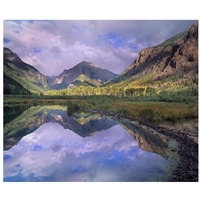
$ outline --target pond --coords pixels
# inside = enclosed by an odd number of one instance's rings
[[[178,142],[174,139],[165,136],[149,128],[140,125],[134,121],[116,119],[113,117],[106,117],[99,114],[87,113],[75,113],[71,116],[68,116],[67,107],[58,105],[48,106],[37,106],[18,108],[4,108],[5,113],[4,120],[4,182],[23,182],[27,181],[34,182],[83,182],[87,181],[94,182],[119,182],[170,181],[179,163],[180,159],[178,152]],[[18,111],[15,116],[16,110]]]

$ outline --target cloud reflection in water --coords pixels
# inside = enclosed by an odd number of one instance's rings
[[[146,152],[139,148],[137,143],[126,130],[119,125],[116,125],[107,130],[104,130],[92,136],[83,138],[78,135],[69,129],[65,129],[57,123],[46,123],[32,133],[22,138],[18,144],[14,146],[9,150],[4,152],[4,165],[4,181],[139,181],[158,180],[154,177],[160,177],[165,174],[165,166],[169,162],[157,154]]]

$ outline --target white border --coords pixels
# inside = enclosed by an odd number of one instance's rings
[[[8,19],[104,19],[102,20],[111,19],[128,19],[132,20],[137,19],[187,19],[199,19],[200,15],[199,9],[198,0],[182,1],[169,0],[165,1],[157,0],[141,0],[136,2],[132,0],[97,0],[81,0],[83,1],[73,0],[69,1],[63,0],[49,1],[35,0],[31,1],[25,0],[9,0],[0,2],[0,12],[1,20],[0,22],[1,32],[0,32],[2,40],[1,42],[2,46],[0,50],[1,57],[1,63],[3,63],[3,47],[3,20]],[[108,200],[123,199],[127,200],[130,199],[160,199],[164,200],[175,199],[200,199],[199,183],[3,183],[3,171],[2,166],[3,150],[3,141],[1,136],[1,140],[0,179],[0,193],[1,199],[21,199],[19,200],[28,199],[71,199],[96,199],[110,199]],[[2,93],[3,83],[1,78],[1,107],[1,132],[3,136],[3,114],[2,110],[3,104],[3,98]],[[1,70],[1,77],[3,76],[3,70]]]

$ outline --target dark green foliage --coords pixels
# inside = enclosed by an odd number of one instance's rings
[[[33,93],[39,94],[40,91],[44,91],[45,90],[50,89],[46,77],[42,74],[36,69],[32,66],[28,64],[23,62],[17,55],[9,49],[8,48],[4,48],[4,74],[12,80],[17,83],[30,92]],[[7,89],[12,91],[14,90],[12,86],[8,86]],[[5,79],[4,84],[7,84],[7,79]],[[15,94],[16,94],[24,94],[19,92],[17,93],[15,92]],[[9,93],[4,93],[7,94],[11,94]]]
[[[156,89],[152,87],[147,87],[146,90],[145,95],[148,96],[152,96],[156,94]]]
[[[67,110],[68,116],[72,116],[72,115],[80,110],[80,106],[78,104],[74,103],[71,101],[67,101]]]
[[[93,96],[91,99],[90,97],[88,101],[90,101],[88,102],[94,105],[99,105],[104,103],[105,104],[111,103],[112,102],[112,98],[110,98],[107,96],[101,96],[100,98],[97,96]]]
[[[73,85],[77,87],[80,86],[89,86],[96,87],[94,84],[90,83],[87,81],[81,81],[77,80],[73,82]]]
[[[31,106],[4,106],[4,126],[9,122],[11,121],[21,114],[27,109]]]
[[[150,120],[154,119],[154,114],[153,110],[149,108],[146,108],[140,111],[141,120],[142,119],[146,119]]]
[[[183,32],[182,32],[167,40],[159,45],[154,47],[154,48],[159,46],[166,47],[170,45],[176,45],[176,43],[177,39],[181,39],[185,40],[187,35],[187,31]]]
[[[130,88],[132,89],[127,89],[126,92],[126,96],[144,96],[145,94],[145,88]]]
[[[13,94],[26,95],[30,95],[31,93],[23,87],[23,86],[12,79],[4,74],[4,94],[8,94],[15,95]]]
[[[128,116],[130,115],[130,112],[128,110],[121,108],[123,109],[119,109],[118,112],[119,113],[123,115]]]
[[[198,84],[198,75],[196,75],[192,80],[194,84]]]

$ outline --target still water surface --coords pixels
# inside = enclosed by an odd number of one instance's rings
[[[12,120],[7,119],[4,128],[4,181],[54,181],[74,181],[78,182],[83,181],[115,181],[119,182],[132,181],[169,181],[178,163],[177,142],[162,135],[146,127],[140,126],[135,122],[125,121],[121,121],[111,118],[89,113],[81,113],[68,116],[66,108],[59,106],[40,106],[28,108],[16,117],[12,117]]]

